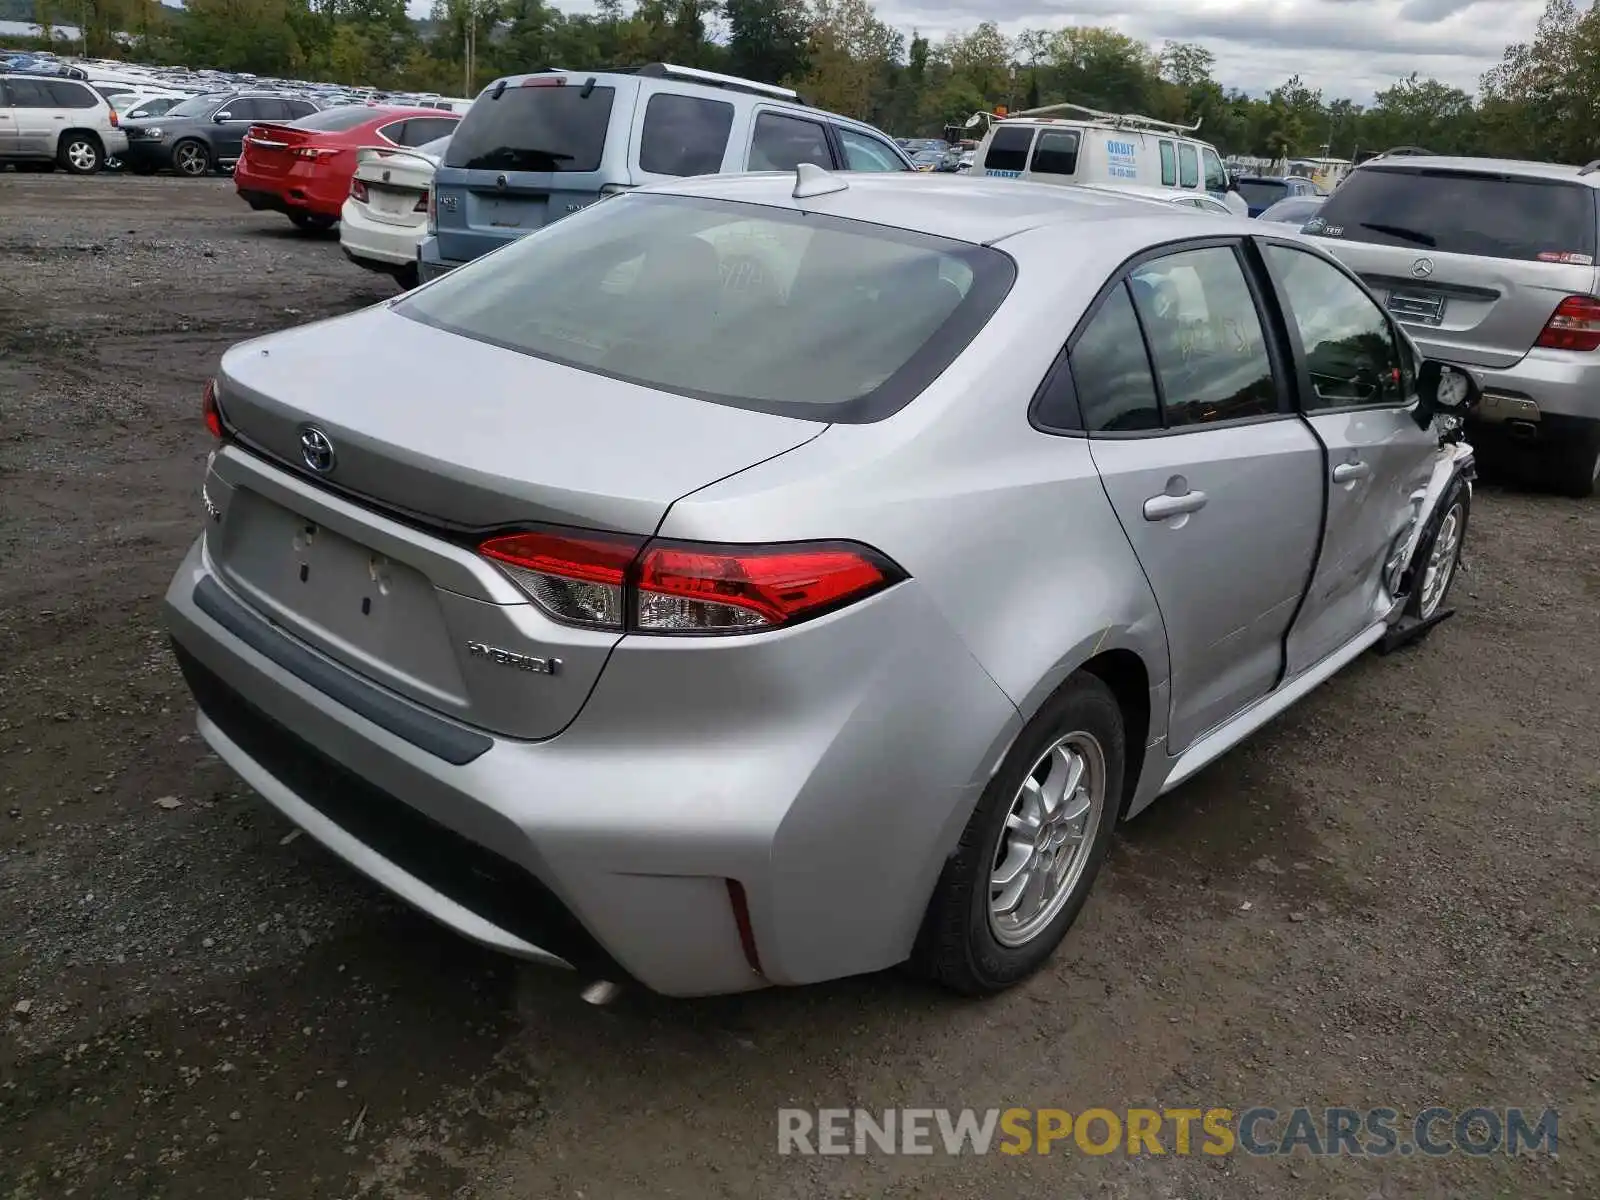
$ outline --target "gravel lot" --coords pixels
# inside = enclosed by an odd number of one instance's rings
[[[713,1197],[1439,1197],[1600,1195],[1599,1008],[1600,507],[1488,483],[1479,490],[1457,616],[1421,649],[1364,661],[1125,830],[1096,894],[1048,973],[993,1003],[958,1002],[890,975],[692,1004],[631,993],[605,1011],[580,1004],[571,976],[525,968],[464,944],[380,895],[257,801],[206,753],[159,624],[158,599],[199,521],[200,387],[218,353],[237,338],[375,303],[392,287],[346,263],[333,240],[302,237],[280,218],[246,211],[227,181],[0,175],[0,1197]],[[779,1106],[1271,1106],[1559,1106],[1561,1156],[1358,1159],[1038,1156],[793,1158],[775,1153]]]

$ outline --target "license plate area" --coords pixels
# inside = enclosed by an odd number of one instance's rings
[[[414,211],[418,200],[423,193],[376,185],[369,185],[371,205],[374,209],[387,215],[404,215]]]
[[[422,573],[242,487],[229,504],[216,561],[225,580],[260,612],[299,637],[365,675],[427,700],[461,703],[465,696],[446,625],[433,585]]]
[[[1441,325],[1446,308],[1446,298],[1440,295],[1400,290],[1390,292],[1387,301],[1388,310],[1403,323],[1432,327]]]

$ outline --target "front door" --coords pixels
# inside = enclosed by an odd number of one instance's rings
[[[266,106],[260,99],[236,98],[216,115],[228,118],[215,123],[212,141],[215,157],[221,160],[237,160],[242,152],[242,141],[251,124],[268,118]],[[272,112],[275,117],[279,108],[274,103]]]
[[[1385,566],[1407,528],[1412,492],[1426,485],[1438,447],[1438,438],[1413,420],[1415,370],[1411,353],[1377,305],[1345,272],[1308,251],[1282,243],[1268,243],[1262,251],[1289,318],[1290,333],[1304,367],[1299,388],[1301,409],[1327,451],[1329,512],[1315,576],[1287,646],[1290,674],[1310,667],[1385,616],[1392,600],[1385,586]]]
[[[1239,245],[1216,243],[1164,253],[1139,263],[1105,300],[1070,352],[1073,375],[1089,432],[1091,452],[1115,511],[1158,600],[1169,646],[1171,694],[1167,753],[1177,755],[1203,734],[1272,690],[1282,676],[1284,640],[1311,574],[1322,517],[1322,451],[1309,427],[1292,412],[1290,376],[1282,348],[1266,337]]]

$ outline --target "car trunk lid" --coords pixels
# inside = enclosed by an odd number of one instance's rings
[[[549,618],[474,548],[488,533],[544,522],[648,537],[677,498],[811,440],[827,426],[669,395],[459,337],[378,308],[234,349],[225,356],[217,382],[223,414],[240,445],[218,456],[207,501],[221,513],[207,540],[212,561],[231,590],[279,626],[350,669],[419,704],[473,725],[521,738],[552,737],[577,714],[619,634],[562,625]],[[301,447],[309,426],[331,446],[331,469],[313,471]]]
[[[373,146],[359,148],[354,178],[364,185],[367,195],[366,205],[368,216],[385,223],[404,226],[420,224],[424,219],[425,197],[437,166],[437,160],[418,151]]]
[[[290,124],[263,122],[251,125],[243,141],[241,160],[248,165],[248,169],[260,175],[287,175],[300,163],[307,161],[305,151],[315,151],[326,156],[334,152],[331,148],[321,145],[326,139],[316,131],[297,128]]]

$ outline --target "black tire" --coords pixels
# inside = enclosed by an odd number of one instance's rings
[[[337,218],[321,214],[302,212],[290,212],[287,218],[300,230],[311,233],[322,233],[332,228],[337,222]]]
[[[1568,441],[1557,446],[1553,458],[1554,473],[1553,480],[1555,487],[1564,495],[1579,499],[1588,498],[1600,490],[1600,426],[1580,431]]]
[[[191,138],[181,140],[173,147],[172,156],[173,169],[178,174],[186,177],[199,178],[211,173],[215,164],[210,148],[203,142],[197,139]]]
[[[1105,683],[1089,673],[1072,676],[1028,723],[978,802],[953,856],[946,862],[928,907],[909,965],[913,972],[963,994],[982,995],[1003,991],[1033,974],[1050,958],[1083,906],[1107,851],[1122,808],[1125,749],[1124,723],[1118,703]],[[997,936],[990,917],[991,879],[1013,802],[1045,753],[1067,734],[1089,735],[1100,747],[1103,795],[1096,825],[1078,852],[1087,855],[1064,901],[1053,917],[1021,945],[1006,945]]]
[[[64,170],[71,174],[84,175],[94,174],[101,170],[105,161],[103,145],[95,134],[85,131],[69,131],[62,135],[58,142],[57,163]]]
[[[1458,477],[1447,488],[1418,543],[1404,615],[1416,619],[1423,619],[1444,608],[1458,575],[1470,517],[1471,496],[1467,481]],[[1449,574],[1440,593],[1425,613],[1423,605],[1429,564],[1435,547],[1446,528],[1452,513],[1457,514],[1452,533],[1455,543],[1448,566]]]
[[[402,291],[409,291],[419,285],[419,274],[417,266],[413,263],[400,268],[395,274],[395,278]]]

